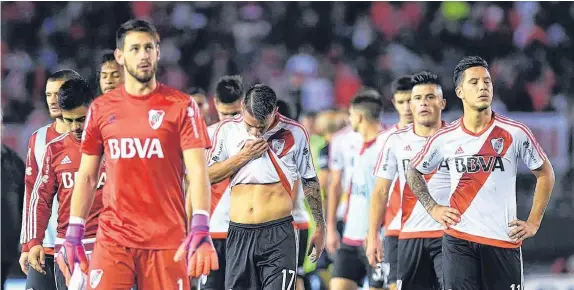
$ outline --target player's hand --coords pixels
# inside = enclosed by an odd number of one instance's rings
[[[260,158],[267,150],[268,149],[268,145],[266,141],[262,138],[258,138],[258,139],[251,140],[247,140],[241,150],[242,151],[246,154],[249,158],[254,159]]]
[[[26,273],[24,274],[28,275],[28,252],[22,252],[20,257],[19,260],[19,264],[23,273]]]
[[[203,275],[209,275],[210,271],[219,269],[217,253],[216,252],[211,238],[209,234],[208,215],[200,213],[195,213],[192,218],[190,234],[186,238],[178,249],[174,257],[174,261],[178,262],[187,256],[188,268],[188,275],[197,278]]]
[[[340,246],[340,236],[336,229],[328,229],[327,232],[327,237],[326,248],[328,252],[330,255],[334,255],[336,251]]]
[[[81,222],[72,222],[71,218],[66,234],[66,239],[61,248],[56,259],[56,262],[64,276],[66,281],[66,285],[69,286],[70,280],[74,271],[74,266],[79,265],[82,272],[87,275],[89,266],[89,263],[82,240],[84,236],[85,228],[83,221]]]
[[[371,266],[375,268],[383,262],[384,253],[383,248],[383,244],[379,235],[378,234],[373,236],[369,234],[366,243],[366,254],[368,261]]]
[[[461,214],[458,210],[447,206],[435,205],[431,210],[430,214],[434,219],[442,225],[445,230],[452,226],[457,224],[460,222],[460,218]]]
[[[46,273],[44,269],[45,265],[45,253],[43,248],[42,245],[37,245],[30,248],[28,255],[28,264],[35,270],[40,273],[45,275]]]
[[[310,241],[310,246],[307,254],[309,257],[311,262],[315,263],[318,260],[322,253],[325,246],[325,226],[323,225],[318,225],[315,229]]]
[[[509,232],[509,236],[516,244],[528,238],[532,237],[537,233],[539,226],[535,224],[528,221],[524,221],[517,219],[509,222],[509,227],[515,227]]]

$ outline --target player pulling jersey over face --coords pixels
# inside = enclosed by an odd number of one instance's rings
[[[283,284],[284,289],[294,289],[297,264],[297,242],[291,214],[293,207],[292,193],[294,181],[301,176],[301,182],[310,207],[319,228],[311,240],[319,255],[323,246],[323,220],[321,199],[317,179],[311,159],[306,131],[301,125],[276,113],[276,95],[270,87],[263,85],[256,85],[247,92],[243,102],[243,115],[221,122],[214,135],[214,145],[209,154],[210,176],[212,183],[216,183],[230,176],[231,196],[230,222],[226,252],[226,272],[225,289],[279,289]]]
[[[354,289],[363,284],[366,275],[368,274],[370,288],[383,288],[388,274],[388,269],[384,274],[379,264],[375,272],[369,265],[364,252],[363,244],[367,234],[368,216],[368,211],[370,200],[370,195],[377,179],[372,174],[376,164],[378,155],[386,138],[386,134],[381,134],[382,128],[379,119],[382,109],[382,101],[379,94],[375,90],[365,89],[357,94],[351,103],[350,114],[350,122],[354,131],[359,133],[364,141],[361,150],[354,156],[354,165],[351,176],[351,192],[348,206],[347,219],[340,248],[336,252],[334,263],[333,276],[330,282],[330,289]]]
[[[104,154],[108,179],[104,194],[104,209],[100,216],[97,240],[90,264],[89,288],[130,288],[137,280],[138,288],[157,287],[164,289],[189,289],[184,256],[190,248],[189,271],[193,276],[207,275],[211,269],[217,269],[217,258],[209,237],[209,191],[205,155],[205,149],[210,146],[205,123],[195,102],[187,95],[155,81],[155,72],[159,55],[157,33],[152,24],[139,20],[130,20],[122,25],[118,31],[116,58],[124,67],[125,85],[100,96],[90,106],[82,141],[82,160],[72,199],[71,218],[85,219],[93,193],[90,189],[97,175],[97,166]],[[186,237],[186,216],[182,186],[184,162],[190,181],[188,198],[192,200],[194,212],[191,223],[190,236]],[[66,241],[77,247],[76,234],[68,232]]]
[[[442,129],[429,139],[423,148],[412,161],[408,176],[409,184],[421,203],[434,219],[449,227],[443,240],[444,270],[445,289],[503,289],[523,286],[521,253],[519,248],[522,240],[535,234],[554,184],[552,167],[529,129],[521,123],[493,113],[490,108],[492,97],[492,85],[486,62],[478,57],[464,57],[455,70],[455,82],[458,96],[464,101],[464,115],[462,119]],[[516,220],[516,170],[521,159],[538,178],[534,203],[528,222]],[[436,205],[421,174],[429,174],[444,162],[448,163],[452,185],[448,207]]]

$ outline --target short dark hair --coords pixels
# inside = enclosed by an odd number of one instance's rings
[[[457,88],[462,82],[464,78],[464,72],[468,69],[474,67],[483,67],[489,71],[489,67],[487,61],[482,58],[478,56],[464,56],[458,63],[454,70],[453,75],[453,82]]]
[[[71,79],[81,78],[80,73],[79,75],[76,71],[69,69],[63,69],[52,74],[48,77],[47,81],[58,81],[60,80],[67,81]]]
[[[371,88],[365,87],[358,92],[355,96],[351,102],[351,106],[362,111],[372,120],[379,120],[383,107],[383,101],[381,95],[376,90]]]
[[[414,85],[413,86],[412,78],[410,75],[406,75],[398,78],[393,81],[391,86],[392,90],[393,95],[394,94],[400,91],[411,91]]]
[[[144,20],[137,19],[133,19],[124,23],[117,29],[116,34],[116,45],[119,50],[123,48],[126,35],[130,32],[145,32],[150,34],[155,37],[157,45],[159,42],[159,35],[155,26],[149,22]]]
[[[235,102],[243,97],[243,81],[241,75],[227,75],[220,78],[216,84],[215,89],[215,97],[221,102],[226,104],[230,104]]]
[[[262,121],[274,111],[277,105],[277,98],[276,94],[272,88],[266,85],[262,84],[256,84],[250,88],[247,92],[243,101],[246,111],[258,120]]]
[[[278,98],[277,103],[278,112],[282,115],[290,119],[291,119],[295,118],[292,116],[291,108],[288,103]]]
[[[203,89],[199,87],[191,87],[188,92],[189,95],[196,95],[200,94],[206,96],[206,91]]]
[[[72,110],[82,106],[88,107],[95,98],[94,94],[88,84],[84,79],[80,78],[75,78],[67,81],[61,86],[58,92],[58,104],[61,110]]]
[[[417,85],[430,84],[436,85],[440,87],[441,86],[440,79],[438,75],[432,72],[428,71],[423,71],[418,73],[411,76],[411,80],[413,84],[413,87]]]
[[[115,56],[114,55],[114,51],[112,50],[105,50],[102,54],[101,58],[100,65],[102,65],[108,62],[112,62],[110,61],[116,62]]]

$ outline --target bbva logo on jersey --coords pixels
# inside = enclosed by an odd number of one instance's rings
[[[148,120],[150,125],[152,129],[156,130],[157,129],[161,126],[165,113],[163,110],[153,110],[153,109],[148,112]]]

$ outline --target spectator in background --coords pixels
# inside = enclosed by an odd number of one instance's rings
[[[101,93],[106,93],[114,89],[120,85],[124,83],[123,73],[123,69],[117,62],[114,55],[113,51],[110,50],[103,53],[102,58],[100,64],[100,69],[98,72],[98,80],[99,86]]]
[[[198,106],[205,121],[208,126],[212,124],[213,122],[211,121],[210,114],[210,105],[206,95],[206,91],[201,88],[197,87],[192,87],[188,92],[190,96],[194,99]]]
[[[1,182],[2,186],[1,195],[1,203],[2,217],[1,221],[2,233],[2,257],[1,284],[3,286],[12,265],[18,261],[19,253],[19,244],[18,244],[21,221],[21,217],[23,201],[25,164],[18,154],[8,147],[2,144],[1,153]]]

